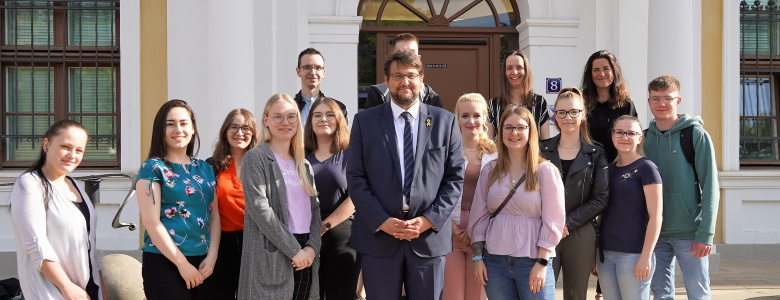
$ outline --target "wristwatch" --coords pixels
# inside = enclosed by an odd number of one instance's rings
[[[537,258],[535,261],[541,265],[543,266],[547,266],[548,264],[548,259],[542,258]]]
[[[331,229],[331,223],[327,221],[324,223],[324,227],[327,229]]]

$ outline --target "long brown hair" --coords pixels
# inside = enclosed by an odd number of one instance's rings
[[[227,132],[234,118],[239,115],[244,117],[246,125],[250,128],[251,134],[251,138],[247,147],[244,151],[254,148],[259,143],[257,135],[258,136],[257,122],[253,114],[248,110],[241,108],[237,108],[229,112],[224,121],[219,132],[219,137],[212,156],[215,173],[219,173],[227,169],[230,165],[231,153],[231,147],[227,139],[228,132]]]
[[[469,93],[461,96],[458,100],[455,107],[455,114],[458,119],[460,116],[460,105],[463,103],[478,103],[482,105],[482,109],[480,112],[483,122],[482,126],[478,135],[479,158],[481,159],[485,153],[495,153],[497,149],[493,139],[488,136],[487,118],[488,114],[487,103],[484,97],[478,93]]]
[[[169,161],[167,159],[167,145],[165,141],[167,115],[174,107],[181,107],[187,110],[191,119],[193,130],[193,134],[191,140],[187,146],[186,151],[186,156],[193,157],[197,152],[194,147],[200,147],[200,141],[195,118],[193,111],[186,101],[177,99],[173,99],[163,104],[158,111],[155,117],[153,124],[152,139],[147,159],[158,157],[167,165],[169,165]]]
[[[508,176],[510,167],[510,160],[507,147],[503,143],[503,126],[506,120],[513,115],[519,115],[522,120],[526,121],[529,127],[528,144],[525,150],[525,162],[526,172],[525,191],[536,191],[540,189],[540,184],[537,176],[539,164],[547,160],[540,156],[539,151],[538,131],[536,123],[533,116],[529,110],[520,105],[512,104],[507,107],[501,116],[497,134],[498,138],[498,157],[496,161],[496,165],[491,171],[488,176],[488,188],[502,177]]]
[[[575,87],[568,87],[561,90],[558,95],[555,103],[554,108],[557,110],[558,100],[563,99],[572,99],[582,104],[583,110],[579,117],[583,119],[580,125],[580,139],[593,146],[593,142],[590,136],[588,127],[587,118],[588,109],[584,102],[583,96],[579,89]],[[557,116],[556,116],[553,123],[560,132],[560,128],[557,123]]]
[[[297,115],[297,128],[295,133],[290,142],[290,147],[289,151],[295,162],[297,172],[300,179],[301,179],[303,188],[307,195],[312,196],[317,194],[317,192],[308,176],[308,172],[306,168],[305,150],[304,150],[302,122],[301,123],[300,112]],[[279,94],[275,94],[267,101],[262,115],[266,118],[270,118],[269,113],[274,104],[281,101],[289,103],[292,106],[297,108],[297,104],[293,98],[286,94],[281,93]],[[270,140],[272,136],[270,130],[263,125],[261,141],[266,142]]]
[[[609,88],[610,98],[608,102],[611,109],[621,108],[630,97],[629,89],[620,65],[616,57],[609,51],[603,49],[592,54],[589,58],[584,69],[582,83],[581,87],[588,110],[592,112],[598,102],[598,97],[597,88],[593,80],[592,75],[593,62],[597,59],[607,59],[613,74],[613,80]]]
[[[520,104],[524,105],[528,107],[533,107],[535,104],[534,99],[532,73],[529,60],[526,54],[519,50],[514,50],[507,54],[502,63],[502,69],[501,81],[502,85],[501,94],[499,98],[499,105],[503,108],[510,104],[511,94],[511,87],[506,77],[506,62],[509,57],[514,55],[518,56],[522,59],[525,73],[521,86],[521,94],[522,96]]]
[[[313,131],[314,122],[313,120],[314,110],[320,105],[326,105],[335,115],[335,119],[336,123],[333,141],[329,150],[332,155],[347,148],[349,144],[350,132],[346,124],[346,119],[341,108],[337,104],[334,99],[326,97],[322,97],[313,102],[309,113],[307,119],[306,125],[304,127],[304,148],[306,152],[313,153],[318,147],[316,134]]]

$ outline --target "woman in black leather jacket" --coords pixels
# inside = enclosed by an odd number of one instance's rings
[[[608,183],[606,155],[602,147],[594,143],[590,138],[586,118],[587,113],[581,92],[576,88],[564,88],[559,94],[555,104],[554,123],[561,134],[541,142],[540,149],[542,156],[557,166],[561,170],[565,191],[566,223],[564,229],[563,238],[556,248],[556,260],[554,260],[554,270],[556,282],[562,268],[565,280],[563,288],[564,300],[585,299],[591,268],[594,262],[596,250],[596,234],[594,218],[606,208],[608,196]]]

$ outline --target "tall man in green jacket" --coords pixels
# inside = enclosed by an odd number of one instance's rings
[[[683,99],[679,96],[680,82],[670,75],[662,75],[652,80],[648,85],[649,96],[648,103],[655,118],[650,124],[645,138],[644,149],[645,155],[657,165],[663,178],[663,219],[660,237],[654,252],[657,264],[652,278],[651,289],[655,299],[674,299],[674,262],[676,258],[681,267],[687,293],[688,299],[711,299],[708,256],[712,248],[719,203],[719,188],[714,150],[709,134],[702,128],[703,122],[700,117],[677,113],[678,108]],[[685,156],[683,149],[692,138],[694,163],[689,163]],[[690,127],[691,139],[681,139],[684,129]]]

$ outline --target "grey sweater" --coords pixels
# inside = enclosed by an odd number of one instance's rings
[[[288,211],[286,189],[281,170],[268,143],[261,143],[259,146],[248,151],[243,158],[240,177],[243,183],[244,193],[246,203],[243,251],[241,265],[238,295],[238,299],[291,299],[294,291],[293,270],[290,259],[302,249],[288,227]],[[319,299],[319,282],[318,275],[320,246],[321,246],[320,226],[321,218],[317,196],[310,196],[312,215],[309,239],[306,244],[314,249],[317,254],[311,267],[313,272],[311,291],[309,299]],[[313,182],[313,173],[308,161],[304,160],[310,181]]]

